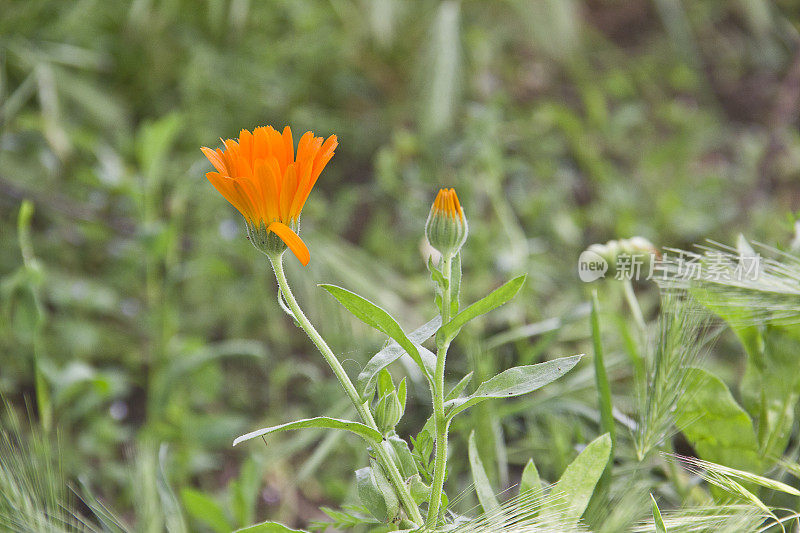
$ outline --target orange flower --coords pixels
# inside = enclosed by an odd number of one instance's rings
[[[226,148],[214,150],[203,146],[202,151],[218,171],[205,174],[209,181],[245,218],[249,237],[256,247],[267,253],[282,252],[288,246],[304,266],[308,264],[310,255],[306,245],[297,234],[300,215],[309,194],[323,169],[331,158],[338,143],[335,134],[323,142],[323,137],[315,137],[312,132],[306,132],[299,141],[296,156],[290,127],[285,127],[282,135],[271,126],[254,128],[253,132],[242,130],[238,140],[230,139],[222,141]]]

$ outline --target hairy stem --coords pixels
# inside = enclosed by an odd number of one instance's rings
[[[439,511],[446,469],[449,423],[445,420],[444,405],[444,375],[446,356],[450,343],[446,343],[437,349],[437,361],[434,379],[434,392],[433,396],[434,410],[434,423],[436,431],[435,442],[434,474],[426,524],[427,529],[434,529],[438,522]],[[447,287],[442,296],[442,324],[446,324],[450,320],[452,280],[452,257],[444,257],[442,273],[447,283]]]
[[[289,286],[283,267],[282,255],[269,256],[282,296],[300,327],[304,330],[326,360],[358,412],[363,422],[373,429],[379,430],[375,421],[365,402],[362,401],[355,387],[336,356],[302,311]],[[418,524],[423,524],[423,518],[405,483],[399,470],[391,457],[379,442],[373,448],[381,463],[385,468],[410,520]]]

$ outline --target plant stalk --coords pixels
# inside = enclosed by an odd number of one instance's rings
[[[449,346],[449,342],[437,348],[437,360],[434,381],[434,393],[433,397],[434,409],[434,423],[436,431],[435,444],[434,472],[426,524],[427,529],[433,529],[437,526],[441,499],[446,469],[449,423],[445,420],[444,405],[444,375],[446,356]],[[451,292],[452,288],[452,257],[445,257],[443,261],[442,274],[447,282],[447,286],[442,295],[442,324],[446,324],[450,319],[451,304],[452,296]]]
[[[362,401],[355,387],[336,356],[302,311],[291,290],[284,272],[281,253],[274,256],[268,256],[272,265],[282,296],[300,327],[304,330],[323,356],[334,373],[358,412],[363,422],[371,428],[380,431],[375,421],[365,402]],[[421,525],[424,519],[407,487],[397,466],[382,445],[379,443],[372,447],[385,468],[410,520]]]
[[[624,293],[626,301],[630,309],[636,323],[642,333],[646,333],[646,325],[641,308],[634,292],[632,283],[630,279],[623,280]]]
[[[49,435],[53,424],[53,411],[49,388],[42,371],[43,345],[43,332],[46,322],[46,312],[42,297],[39,275],[40,273],[32,242],[30,230],[31,219],[33,215],[33,204],[28,200],[24,200],[20,208],[18,216],[18,239],[29,290],[33,299],[36,315],[32,338],[32,347],[34,378],[34,389],[39,420],[45,434]]]

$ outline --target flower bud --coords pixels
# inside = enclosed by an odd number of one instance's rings
[[[468,225],[455,191],[453,188],[440,190],[433,204],[425,226],[425,234],[431,246],[436,249],[445,257],[452,257],[456,255],[466,240],[468,233]]]
[[[380,399],[375,412],[375,421],[382,433],[387,433],[395,427],[403,415],[403,406],[400,401],[396,391],[391,391]]]

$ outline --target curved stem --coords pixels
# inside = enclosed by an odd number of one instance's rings
[[[437,361],[434,380],[434,393],[433,397],[434,409],[434,423],[436,431],[435,442],[434,473],[426,525],[429,530],[435,528],[438,522],[440,504],[446,470],[449,423],[445,420],[444,405],[444,375],[446,356],[450,343],[446,343],[437,349]],[[446,257],[443,261],[442,275],[447,281],[447,287],[442,296],[442,325],[450,321],[451,301],[452,257]]]
[[[361,417],[364,423],[373,429],[379,430],[375,421],[365,402],[362,401],[355,387],[336,356],[302,311],[289,286],[282,264],[282,254],[274,256],[268,256],[272,265],[279,287],[285,301],[300,326],[306,333],[319,350],[334,373]],[[423,524],[423,519],[419,509],[404,482],[401,474],[391,457],[381,444],[377,443],[373,448],[387,472],[391,481],[401,500],[409,518],[418,524]]]

